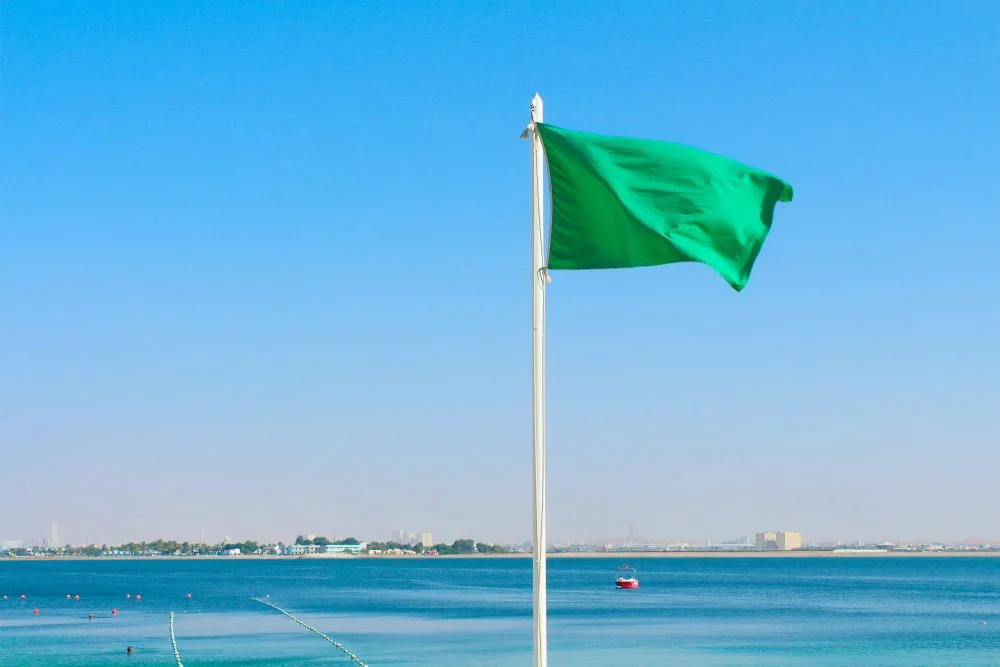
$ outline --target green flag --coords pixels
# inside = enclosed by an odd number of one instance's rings
[[[550,178],[552,221],[548,265],[549,269],[597,269],[638,267],[689,261],[700,262],[712,267],[738,292],[745,287],[755,260],[771,226],[775,203],[792,201],[792,187],[779,178],[727,158],[682,145],[658,141],[604,136],[567,130],[539,122],[537,127],[544,147]]]

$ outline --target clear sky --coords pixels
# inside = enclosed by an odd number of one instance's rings
[[[573,129],[674,140],[718,152],[780,175],[795,186],[795,203],[781,206],[747,289],[738,295],[707,267],[693,264],[634,270],[554,274],[549,293],[549,519],[553,540],[626,536],[723,540],[766,529],[800,529],[807,539],[1000,539],[996,510],[1000,312],[996,290],[1000,229],[1000,4],[991,1],[826,3],[738,2],[383,3],[285,2],[146,3],[21,0],[0,5],[0,539],[41,539],[58,519],[65,542],[174,537],[289,539],[299,532],[384,539],[392,527],[433,532],[440,539],[528,540],[531,528],[529,222],[528,143],[519,140],[533,92],[544,95],[547,121]]]

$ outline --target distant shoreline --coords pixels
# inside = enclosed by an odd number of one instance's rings
[[[866,557],[1000,557],[1000,551],[969,552],[921,551],[906,552],[886,551],[772,551],[765,552],[710,551],[671,551],[667,552],[594,552],[549,554],[549,557],[561,558],[616,557],[641,558],[645,557],[662,558],[820,558],[824,557],[837,558]]]
[[[759,559],[792,558],[938,558],[1000,557],[1000,551],[951,551],[919,551],[907,552],[885,551],[772,551],[766,552],[706,551],[624,552],[570,552],[548,553],[548,559],[610,559],[671,558],[691,559],[704,558],[755,558]],[[335,555],[317,554],[290,556],[266,555],[248,555],[230,556],[214,555],[192,556],[121,556],[101,557],[79,556],[59,556],[0,558],[0,562],[95,561],[190,561],[202,560],[223,561],[258,560],[291,561],[302,560],[367,560],[462,559],[531,559],[531,553],[459,554],[433,556],[415,555]]]
[[[768,552],[706,551],[682,551],[648,552],[564,552],[547,554],[549,559],[581,559],[594,558],[617,559],[656,558],[805,558],[900,557],[1000,557],[1000,551],[967,552],[921,551],[912,552],[872,551],[772,551]],[[438,556],[435,558],[531,558],[531,553],[512,553],[510,554],[475,554]],[[373,556],[373,558],[412,558],[421,556],[387,556]]]

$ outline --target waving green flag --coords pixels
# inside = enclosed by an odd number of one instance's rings
[[[691,147],[666,142],[594,135],[537,123],[549,169],[551,196],[551,228],[548,269],[597,269],[638,267],[689,261],[700,262],[712,267],[737,291],[744,289],[756,258],[771,227],[775,204],[792,201],[792,187],[777,177],[735,161]]]

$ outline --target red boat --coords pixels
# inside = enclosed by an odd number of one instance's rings
[[[622,589],[637,589],[639,586],[635,568],[630,566],[626,562],[618,568],[615,583],[616,587]]]

